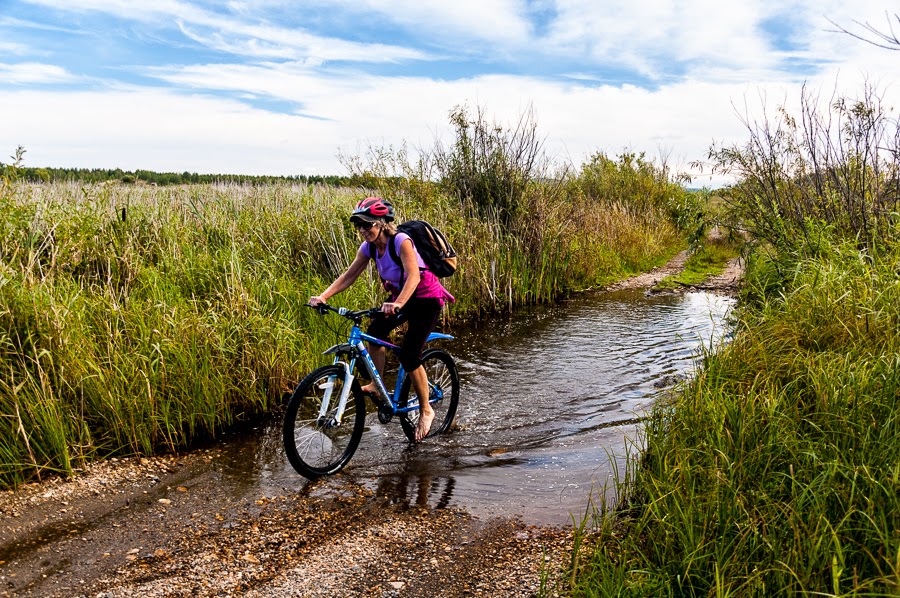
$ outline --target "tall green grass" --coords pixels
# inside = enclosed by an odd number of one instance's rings
[[[303,304],[348,266],[361,242],[345,217],[360,197],[376,191],[293,185],[205,185],[166,187],[123,185],[33,184],[3,179],[0,216],[0,484],[9,485],[51,473],[67,473],[94,459],[116,454],[148,454],[183,447],[200,438],[214,436],[230,424],[274,410],[299,377],[320,361],[320,352],[336,338]],[[682,240],[664,212],[639,211],[620,203],[598,212],[586,198],[531,181],[522,198],[522,216],[505,222],[421,179],[408,178],[389,191],[402,218],[424,218],[444,229],[461,254],[460,270],[447,284],[460,301],[447,313],[447,321],[533,302],[550,301],[571,290],[587,287],[666,258]],[[382,294],[376,276],[370,276],[338,299],[357,308],[378,303]]]
[[[0,389],[3,419],[1,477],[6,484],[43,471],[68,471],[90,459],[114,453],[148,454],[181,446],[198,436],[211,435],[245,415],[267,411],[296,378],[296,372],[312,365],[313,359],[304,325],[309,318],[301,309],[312,287],[344,266],[349,239],[340,220],[326,218],[329,203],[346,204],[327,189],[299,193],[286,188],[219,187],[169,189],[63,185],[21,186],[5,197],[0,243]],[[310,209],[313,201],[325,211]]]

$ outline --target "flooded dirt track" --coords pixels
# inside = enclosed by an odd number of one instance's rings
[[[25,596],[532,596],[537,593],[543,564],[552,572],[570,547],[572,514],[583,515],[592,491],[601,492],[639,449],[640,422],[662,391],[691,373],[699,347],[721,336],[731,299],[708,293],[649,295],[639,288],[588,294],[558,306],[522,311],[509,320],[491,320],[469,329],[452,331],[458,338],[443,345],[457,357],[462,387],[458,425],[450,434],[409,447],[397,422],[382,425],[371,415],[359,450],[342,474],[310,484],[288,466],[281,445],[280,422],[270,421],[203,449],[170,457],[102,463],[72,480],[32,484],[0,497],[0,593]]]
[[[591,492],[611,488],[617,471],[624,471],[626,455],[639,452],[639,425],[660,393],[690,374],[699,348],[723,333],[724,319],[732,300],[708,293],[646,296],[640,289],[582,296],[561,306],[518,313],[513,320],[489,323],[460,333],[457,339],[445,344],[458,359],[462,387],[457,429],[447,436],[406,451],[397,445],[394,426],[372,426],[345,474],[384,495],[420,493],[423,484],[446,504],[485,516],[515,514],[534,524],[571,524],[571,514],[583,515]]]

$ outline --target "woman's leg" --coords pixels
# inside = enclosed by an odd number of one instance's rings
[[[388,316],[386,317],[379,317],[372,320],[367,330],[368,334],[382,340],[387,340],[390,332],[403,322],[396,316]],[[367,343],[367,349],[379,375],[383,377],[386,358],[386,351],[385,347],[371,343]],[[376,392],[374,381],[361,387],[364,392]]]
[[[386,349],[382,346],[371,343],[367,343],[368,347],[368,351],[379,375],[383,376],[386,357]],[[376,392],[374,381],[361,387],[364,392]]]
[[[407,305],[408,327],[401,346],[400,361],[410,378],[412,387],[419,399],[420,407],[420,413],[416,433],[416,441],[422,440],[428,433],[435,416],[434,411],[428,400],[430,394],[428,384],[427,374],[422,364],[421,357],[428,335],[434,330],[440,317],[441,305],[437,299],[413,299]]]
[[[412,386],[419,398],[420,412],[416,433],[416,442],[421,441],[428,433],[435,417],[435,413],[429,401],[430,394],[428,384],[427,375],[422,365],[409,374]]]

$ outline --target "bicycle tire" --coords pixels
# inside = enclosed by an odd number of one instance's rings
[[[424,351],[422,364],[425,368],[431,393],[437,388],[443,391],[443,399],[432,403],[432,407],[436,412],[434,420],[426,438],[447,432],[452,425],[457,411],[459,398],[459,378],[455,362],[450,354],[442,349],[433,348]],[[400,419],[401,425],[406,436],[411,442],[415,442],[415,435],[420,413],[418,409],[404,414]],[[399,401],[399,407],[404,408],[413,400],[418,400],[411,388],[411,378],[407,375],[402,385]]]
[[[309,374],[298,384],[288,403],[283,422],[283,441],[286,454],[292,467],[303,476],[312,479],[337,473],[348,463],[358,446],[364,429],[365,419],[365,399],[354,383],[341,423],[336,426],[329,418],[335,413],[344,381],[344,367],[336,364],[320,367]],[[324,421],[319,420],[318,416],[326,386],[330,381],[333,385],[328,413]]]

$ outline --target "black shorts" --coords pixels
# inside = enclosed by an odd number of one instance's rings
[[[410,372],[418,368],[422,362],[421,357],[428,336],[435,328],[439,320],[441,309],[441,302],[436,298],[411,298],[397,314],[373,318],[367,330],[368,334],[382,340],[387,340],[390,332],[404,323],[408,323],[407,331],[400,346],[399,360],[405,371]]]

